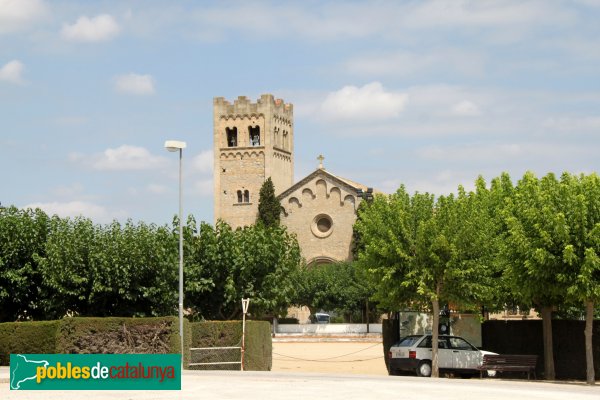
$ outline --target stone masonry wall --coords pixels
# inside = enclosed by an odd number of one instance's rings
[[[289,231],[296,234],[304,257],[308,262],[331,261],[342,261],[351,259],[352,229],[356,216],[355,209],[358,204],[356,194],[332,181],[325,176],[318,177],[304,185],[285,197],[282,202],[285,212],[282,216],[282,223],[286,225]],[[318,222],[320,218],[330,218],[331,228],[324,232],[319,229]]]
[[[269,94],[264,94],[255,104],[242,95],[232,104],[221,97],[215,98],[213,104],[214,179],[214,220],[223,219],[233,227],[253,224],[256,220],[260,187],[267,178],[271,176],[278,194],[293,184],[293,106],[273,97]],[[237,128],[237,143],[233,146],[228,143],[227,129]],[[260,131],[260,143],[252,142],[249,131],[257,127]],[[238,202],[237,190],[249,191],[249,201]]]

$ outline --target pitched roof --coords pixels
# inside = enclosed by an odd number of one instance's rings
[[[299,188],[303,186],[309,182],[317,177],[327,177],[334,182],[339,185],[343,187],[348,191],[352,191],[356,192],[360,189],[366,191],[368,187],[345,178],[339,177],[325,170],[325,169],[318,168],[307,176],[293,185],[289,188],[276,197],[280,200],[285,198]]]

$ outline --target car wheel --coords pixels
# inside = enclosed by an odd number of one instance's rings
[[[425,360],[420,362],[418,366],[416,371],[418,376],[423,377],[430,377],[432,372],[431,362],[427,360]]]

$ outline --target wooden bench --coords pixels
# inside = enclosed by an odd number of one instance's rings
[[[528,379],[530,379],[530,373],[533,373],[535,379],[537,379],[535,370],[538,356],[536,355],[489,355],[487,354],[483,356],[482,365],[477,368],[480,372],[480,377],[483,377],[483,371],[492,370],[502,372],[527,372]]]

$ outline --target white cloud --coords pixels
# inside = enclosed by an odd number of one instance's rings
[[[117,36],[121,29],[112,15],[102,14],[95,17],[90,18],[86,16],[81,16],[74,24],[64,24],[61,31],[61,36],[66,40],[78,42],[98,42],[110,40]]]
[[[481,114],[479,108],[472,102],[467,100],[463,100],[452,107],[452,114],[458,116],[477,116]]]
[[[434,49],[423,52],[414,52],[404,51],[382,54],[365,54],[351,59],[345,63],[344,69],[351,73],[363,76],[389,76],[396,77],[428,73],[434,70],[444,72],[455,71],[462,75],[471,77],[476,76],[482,76],[484,72],[484,57],[479,53],[457,49]]]
[[[4,81],[15,84],[22,84],[26,82],[22,79],[22,75],[24,68],[24,64],[17,60],[12,60],[0,68],[0,81]]]
[[[525,150],[521,144],[507,144],[488,143],[482,144],[443,147],[437,146],[431,146],[418,150],[417,154],[421,157],[428,160],[447,161],[479,162],[488,161],[486,162],[501,161],[522,157],[526,154],[530,155],[529,151]]]
[[[136,170],[150,170],[164,168],[169,161],[164,157],[152,155],[146,148],[142,147],[127,145],[123,145],[116,148],[108,148],[102,153],[89,156],[76,152],[69,154],[69,160],[73,162],[81,162],[89,165],[96,170],[111,171]]]
[[[488,166],[493,165],[500,165],[504,169],[518,165],[523,165],[527,170],[527,165],[531,165],[536,162],[550,159],[563,160],[587,159],[595,154],[595,149],[572,143],[528,141],[522,141],[517,143],[496,143],[492,142],[446,146],[430,146],[417,150],[417,155],[421,158],[427,160],[447,163],[470,165],[475,164]]]
[[[193,24],[194,36],[202,40],[218,40],[228,36],[251,35],[262,38],[271,36],[301,38],[317,41],[337,40],[372,37],[387,41],[415,43],[415,32],[435,31],[445,36],[445,30],[452,30],[452,34],[465,33],[477,40],[481,37],[473,33],[485,32],[487,38],[495,36],[498,41],[517,41],[540,27],[550,27],[557,29],[575,24],[579,17],[575,7],[570,7],[565,2],[501,0],[479,2],[470,0],[433,0],[431,1],[378,2],[375,6],[370,2],[322,2],[303,7],[297,2],[283,2],[268,4],[240,2],[212,7],[199,7],[194,10],[180,10],[178,19],[166,11],[167,16],[145,10],[146,14],[155,16],[145,25],[167,23],[176,27],[186,20]],[[278,28],[285,25],[284,31]]]
[[[596,134],[600,133],[600,117],[596,116],[572,117],[568,116],[566,117],[552,117],[545,120],[542,125],[546,129],[572,133],[580,133],[591,132]]]
[[[96,222],[103,223],[112,221],[114,219],[123,218],[126,214],[122,211],[112,211],[100,205],[91,202],[83,201],[71,201],[69,202],[44,202],[33,203],[23,206],[23,208],[40,208],[50,215],[57,215],[61,217],[76,217],[81,216],[89,218]]]
[[[41,0],[0,0],[0,34],[5,33],[20,31],[30,26],[46,14],[46,8],[44,4]]]
[[[214,163],[213,154],[213,150],[207,150],[201,152],[192,159],[192,166],[193,170],[201,173],[208,174],[213,172]]]
[[[329,93],[321,106],[321,111],[326,119],[349,119],[356,120],[383,119],[398,117],[405,107],[407,100],[407,94],[385,91],[381,83],[377,82],[372,82],[361,87],[351,86],[346,86],[335,92]]]
[[[576,13],[556,3],[551,3],[543,1],[491,1],[481,2],[466,0],[462,0],[450,2],[443,0],[433,0],[435,1],[420,2],[404,16],[403,22],[413,28],[427,29],[433,26],[450,28],[491,27],[509,27],[535,25],[560,25],[572,23],[576,18]]]
[[[130,73],[132,74],[122,75],[115,78],[115,87],[118,92],[127,94],[142,95],[150,95],[155,93],[154,80],[151,75],[141,75]]]
[[[163,194],[167,192],[169,190],[166,186],[158,184],[150,184],[146,186],[146,190],[151,193],[156,194]]]
[[[53,194],[59,197],[69,197],[71,198],[76,196],[79,197],[83,193],[84,189],[83,185],[79,183],[75,183],[75,184],[67,186],[68,185],[62,185],[55,188],[52,191]]]

